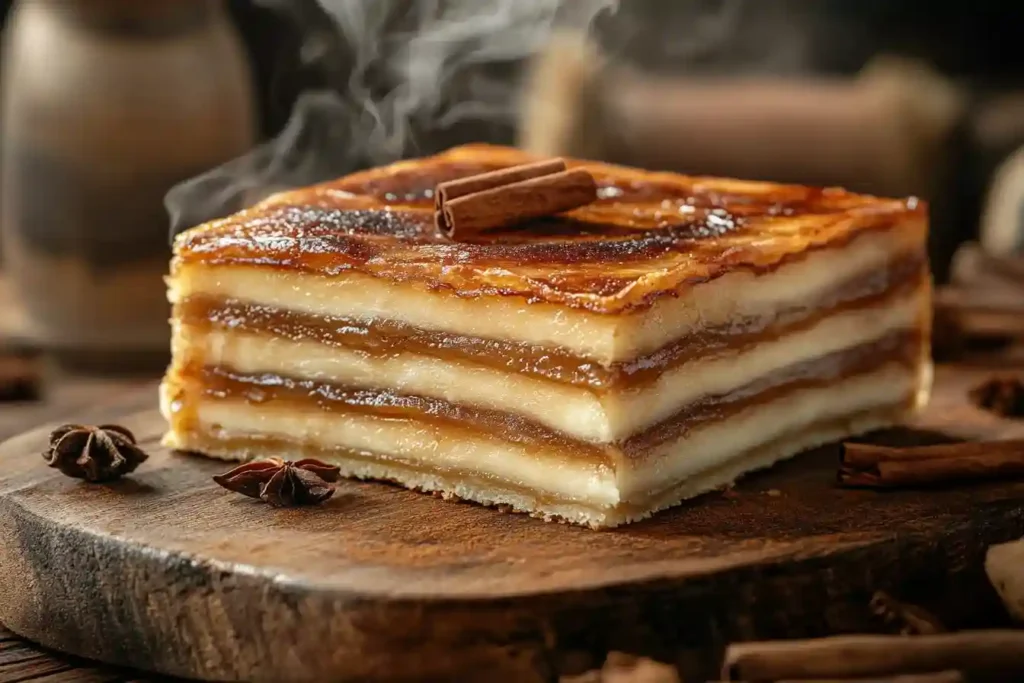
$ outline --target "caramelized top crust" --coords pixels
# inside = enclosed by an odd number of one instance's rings
[[[175,264],[198,261],[210,265],[255,265],[305,271],[331,276],[351,270],[396,281],[412,282],[466,297],[506,295],[615,315],[646,308],[659,298],[738,269],[762,273],[817,249],[841,246],[863,232],[895,229],[917,231],[923,249],[927,221],[924,201],[874,198],[841,190],[655,173],[600,163],[571,160],[568,165],[588,168],[599,185],[599,201],[555,218],[536,221],[482,244],[454,243],[436,232],[433,223],[433,189],[439,182],[537,159],[514,148],[470,144],[430,158],[396,163],[307,188],[280,193],[243,212],[186,231],[175,240]]]

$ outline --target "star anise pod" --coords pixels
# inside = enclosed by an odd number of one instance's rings
[[[128,428],[117,425],[105,425],[95,426],[75,424],[65,424],[50,433],[48,449],[42,454],[48,465],[58,469],[65,475],[93,482],[111,481],[135,470],[149,456],[137,446],[136,438]]]
[[[318,504],[330,498],[334,492],[332,484],[340,478],[340,468],[312,459],[303,459],[295,462],[274,458],[263,460],[251,461],[213,478],[216,483],[232,491],[251,497],[260,499],[275,507],[287,507]]]

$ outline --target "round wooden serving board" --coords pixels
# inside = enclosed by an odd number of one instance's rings
[[[607,650],[621,650],[676,662],[685,672],[711,668],[729,640],[812,635],[882,627],[867,607],[875,589],[930,607],[954,625],[968,625],[999,608],[982,568],[986,546],[1024,536],[1024,483],[981,484],[944,490],[887,492],[843,490],[834,486],[837,448],[824,448],[745,479],[733,492],[712,494],[633,526],[599,532],[442,500],[383,484],[344,482],[333,499],[321,507],[279,510],[218,488],[211,480],[226,464],[169,452],[156,444],[166,425],[151,406],[136,405],[91,419],[127,424],[153,457],[131,477],[109,485],[89,485],[48,470],[39,456],[48,428],[23,434],[0,446],[0,622],[45,646],[113,663],[206,680],[311,681],[422,678],[461,680],[554,680],[560,671],[598,664]],[[982,377],[968,370],[943,369],[937,377],[935,400],[916,428],[975,438],[1024,437],[1024,421],[1003,420],[970,407],[965,391]]]

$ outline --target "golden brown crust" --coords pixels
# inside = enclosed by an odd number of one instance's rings
[[[332,275],[351,270],[396,281],[411,281],[464,296],[507,295],[605,313],[620,313],[645,308],[659,298],[735,270],[766,272],[818,249],[842,246],[861,233],[894,229],[917,231],[923,248],[927,220],[924,202],[873,198],[840,190],[654,173],[594,162],[570,161],[569,167],[586,167],[598,182],[600,200],[558,219],[540,220],[481,245],[453,242],[436,233],[433,222],[433,188],[441,181],[535,160],[517,149],[472,144],[435,156],[362,172],[313,187],[277,194],[248,210],[183,233],[175,242],[176,263],[253,264]]]

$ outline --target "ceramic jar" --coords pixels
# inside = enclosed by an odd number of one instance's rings
[[[0,199],[3,269],[24,309],[28,335],[66,361],[107,369],[157,365],[168,355],[168,307],[163,279],[169,260],[168,223],[162,200],[170,186],[249,150],[257,135],[252,77],[239,36],[217,0],[25,0],[13,9],[4,46]]]

